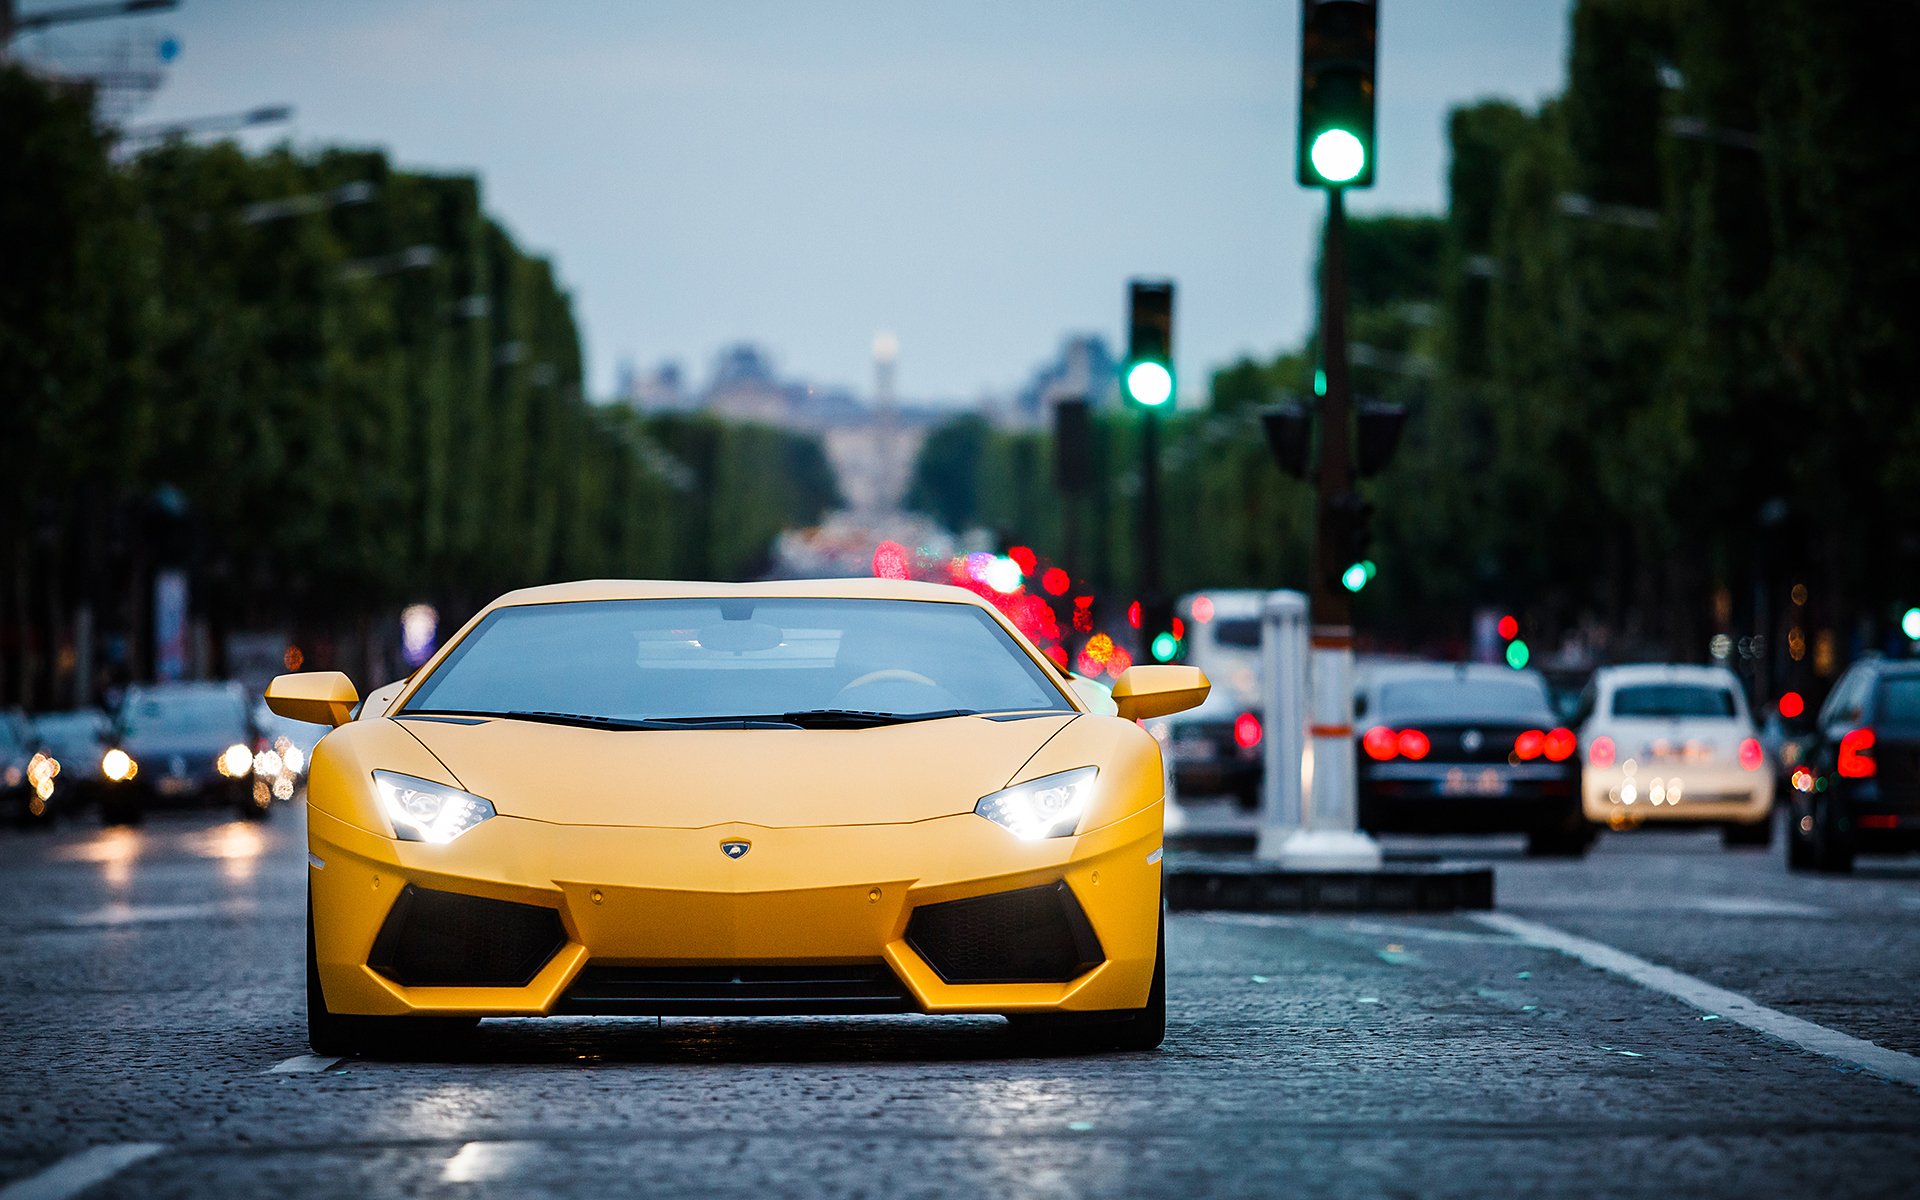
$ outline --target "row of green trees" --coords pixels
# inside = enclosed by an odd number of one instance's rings
[[[150,667],[150,582],[157,569],[185,569],[216,660],[223,631],[280,628],[322,641],[369,627],[388,631],[400,604],[429,599],[455,618],[504,588],[563,578],[646,575],[749,576],[762,568],[774,533],[834,503],[832,476],[818,442],[773,430],[691,418],[648,420],[584,397],[579,332],[551,262],[526,252],[484,208],[476,179],[398,170],[378,151],[247,154],[234,145],[169,144],[129,158],[94,123],[88,98],[11,68],[0,70],[0,225],[10,280],[0,292],[0,383],[9,469],[1,473],[0,697],[42,700],[86,691],[95,681],[61,676],[87,657],[139,676]],[[89,623],[106,635],[97,654],[76,653]]]
[[[1920,48],[1920,23],[1886,21],[1886,6],[1767,0],[1736,7],[1705,0],[1583,0],[1574,8],[1567,91],[1532,110],[1493,100],[1454,111],[1446,213],[1354,220],[1349,235],[1356,389],[1408,405],[1413,415],[1397,462],[1373,484],[1379,576],[1361,597],[1362,620],[1381,638],[1436,647],[1460,640],[1474,608],[1518,609],[1550,641],[1571,630],[1612,639],[1600,652],[1704,655],[1711,633],[1763,636],[1750,667],[1791,678],[1889,640],[1898,611],[1920,601],[1920,407],[1911,402],[1920,345],[1903,326],[1920,273],[1920,241],[1910,229],[1920,97],[1900,82]],[[1174,422],[1167,518],[1172,586],[1301,585],[1311,492],[1269,466],[1251,412],[1286,395],[1312,396],[1312,342],[1269,362],[1240,362],[1214,375],[1210,410]],[[934,438],[920,466],[920,496],[969,493],[947,481],[962,459],[975,463],[970,520],[1050,533],[1062,503],[1023,484],[1020,470],[1048,460],[1044,434],[984,434]],[[1117,450],[1093,505],[1129,526],[1130,456]],[[1122,586],[1132,576],[1124,535],[1088,544],[1089,569]],[[1127,440],[1131,419],[1117,414],[1098,433],[1110,449]]]

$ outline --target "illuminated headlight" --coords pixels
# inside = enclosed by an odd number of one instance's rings
[[[227,748],[218,759],[216,764],[221,773],[231,778],[237,778],[250,773],[253,767],[254,755],[244,744],[236,743]]]
[[[496,814],[493,806],[485,799],[450,786],[392,772],[374,771],[373,778],[385,812],[399,840],[447,843]]]
[[[1090,766],[1046,776],[1010,787],[982,798],[976,803],[975,812],[1000,825],[1025,841],[1072,835],[1090,804],[1097,768]]]
[[[297,775],[304,770],[305,758],[300,748],[289,741],[280,751],[282,763],[288,772]]]
[[[132,779],[138,771],[137,762],[122,749],[112,748],[105,753],[102,760],[101,769],[106,778],[112,781],[119,782]]]
[[[271,777],[276,776],[281,772],[283,764],[281,756],[271,748],[257,752],[253,757],[253,770],[256,775]]]

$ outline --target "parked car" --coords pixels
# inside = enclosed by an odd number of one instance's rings
[[[1642,664],[1598,669],[1582,698],[1580,730],[1587,749],[1583,799],[1587,819],[1619,829],[1646,824],[1719,826],[1728,844],[1766,844],[1771,838],[1775,778],[1737,677],[1725,668],[1674,664]]]
[[[1243,808],[1257,807],[1263,770],[1261,656],[1263,592],[1255,590],[1226,590],[1191,594],[1176,606],[1185,628],[1185,663],[1201,668],[1215,684],[1206,702],[1194,709],[1150,723],[1150,731],[1163,742],[1176,792],[1185,795],[1233,795]]]
[[[1858,853],[1910,851],[1920,847],[1920,662],[1874,659],[1858,662],[1838,680],[1819,713],[1813,740],[1786,796],[1788,861],[1791,868],[1849,872]]]
[[[1572,729],[1559,725],[1546,683],[1538,673],[1490,665],[1380,664],[1365,674],[1355,695],[1359,826],[1372,833],[1525,833],[1531,855],[1581,855],[1590,847],[1595,832],[1580,813],[1578,740]]]
[[[264,816],[272,803],[253,789],[255,753],[261,748],[243,688],[237,683],[193,682],[135,685],[127,691],[116,714],[108,748],[102,756],[102,820],[109,824],[137,822],[149,808],[159,804],[216,803],[230,805],[245,817]]]
[[[60,810],[69,813],[98,800],[104,777],[101,772],[101,761],[111,735],[111,722],[102,710],[87,708],[41,713],[34,718],[34,727],[45,752],[56,764],[51,770]]]

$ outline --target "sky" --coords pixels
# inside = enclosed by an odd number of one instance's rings
[[[382,146],[406,168],[478,174],[487,206],[528,250],[550,256],[576,301],[595,395],[612,391],[618,362],[679,362],[697,386],[723,346],[747,339],[767,347],[784,375],[866,392],[876,332],[899,336],[898,391],[907,400],[960,403],[1011,393],[1075,331],[1123,342],[1125,281],[1136,274],[1175,278],[1177,371],[1183,396],[1204,395],[1208,373],[1242,355],[1268,356],[1300,343],[1310,325],[1313,241],[1325,200],[1293,182],[1300,15],[1296,0],[842,2],[838,0],[184,0],[174,13],[86,28],[87,38],[174,36],[180,45],[165,85],[135,121],[159,121],[289,103],[296,119],[259,141]],[[1350,201],[1351,212],[1439,211],[1444,193],[1446,111],[1486,95],[1534,103],[1563,87],[1570,0],[1382,0],[1377,186]]]

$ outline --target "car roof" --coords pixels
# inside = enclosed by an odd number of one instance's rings
[[[1738,682],[1725,667],[1690,664],[1643,663],[1608,666],[1596,670],[1594,678],[1612,683],[1663,682],[1709,684],[1717,686],[1732,686]]]
[[[859,577],[855,578],[784,580],[741,583],[690,581],[598,579],[549,584],[515,590],[498,597],[488,608],[522,605],[586,601],[752,597],[915,600],[973,604],[987,609],[992,607],[971,591],[950,585],[917,581]]]

